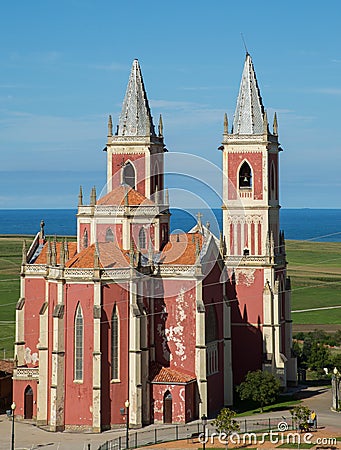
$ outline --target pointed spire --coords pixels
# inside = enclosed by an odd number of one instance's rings
[[[273,134],[276,136],[278,136],[278,124],[276,111],[274,115],[273,128]]]
[[[100,263],[98,249],[96,245],[95,244],[94,259],[94,269],[99,269],[100,267]]]
[[[224,135],[227,135],[228,133],[228,118],[226,112],[224,115]]]
[[[59,263],[61,267],[64,267],[65,263],[65,249],[64,244],[65,243],[61,242],[60,249],[60,263]]]
[[[157,204],[158,206],[159,202],[159,196],[158,185],[156,185],[155,188],[154,200],[155,204]]]
[[[83,204],[83,197],[82,186],[80,186],[80,188],[78,198],[78,206],[82,206]]]
[[[123,103],[121,115],[119,120],[118,133],[119,136],[147,136],[151,135],[155,136],[155,132],[149,105],[139,64],[137,59],[134,59],[129,80],[125,96]]]
[[[130,243],[129,258],[130,262],[130,266],[133,267],[134,267],[134,261],[135,257],[134,244],[133,240],[131,237]]]
[[[96,193],[96,189],[95,185],[92,189],[90,197],[90,205],[92,206],[96,205],[96,199],[97,195]]]
[[[169,193],[168,188],[166,188],[165,193],[165,205],[169,205]]]
[[[233,134],[263,134],[263,119],[264,109],[251,57],[247,52],[246,56],[238,98],[234,117],[233,128]]]
[[[64,245],[65,258],[65,262],[68,261],[69,257],[69,250],[67,238],[65,238]]]
[[[47,265],[51,265],[52,258],[51,245],[50,241],[48,241],[47,246]]]
[[[22,253],[22,264],[26,264],[27,262],[27,253],[26,240],[23,240]]]
[[[108,122],[108,137],[112,137],[113,133],[113,128],[112,117],[113,116],[109,115]]]
[[[152,267],[154,263],[153,258],[154,254],[153,253],[153,247],[151,239],[149,240],[148,253],[148,262],[149,266],[151,266]]]
[[[160,113],[159,122],[158,129],[159,137],[163,137],[163,123],[162,116]]]
[[[56,239],[56,235],[52,243],[51,250],[51,265],[54,266],[56,265],[57,257]]]
[[[45,242],[45,234],[44,230],[45,224],[44,220],[41,220],[40,225],[39,242],[41,243]]]
[[[219,246],[220,252],[222,257],[224,258],[225,254],[224,247],[224,241],[222,232],[220,232],[220,239]]]
[[[269,130],[268,124],[267,113],[265,109],[263,119],[263,134],[268,134]]]

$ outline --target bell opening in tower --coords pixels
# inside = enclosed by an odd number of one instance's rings
[[[245,161],[240,168],[239,175],[239,188],[252,188],[252,173],[250,165]]]

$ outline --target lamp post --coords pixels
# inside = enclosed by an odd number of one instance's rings
[[[206,446],[206,432],[207,418],[205,414],[201,417],[201,419],[203,427],[203,433],[204,437],[203,442],[203,450],[205,450]]]
[[[129,400],[127,400],[125,401],[126,415],[126,449],[130,448],[129,447],[129,408],[130,404]]]
[[[16,405],[14,401],[11,405],[12,415],[12,433],[11,446],[11,450],[14,450],[14,412],[16,408]]]
[[[333,369],[334,377],[335,395],[335,410],[338,411],[339,409],[339,389],[340,377],[340,373],[336,367]]]

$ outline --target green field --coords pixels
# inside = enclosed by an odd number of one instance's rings
[[[337,306],[341,305],[341,243],[315,243],[303,241],[287,241],[286,245],[289,274],[292,282],[292,311],[303,309]],[[13,356],[15,309],[16,302],[19,298],[20,270],[20,265],[22,257],[22,247],[23,237],[0,237],[0,358]],[[323,310],[292,314],[294,324],[312,324],[311,330],[318,324],[323,325],[324,330],[328,325],[332,329],[341,324],[341,309]],[[27,237],[27,245],[29,246],[33,237]]]
[[[288,273],[291,278],[292,286],[292,311],[297,310],[341,306],[341,243],[324,243],[301,241],[287,241],[286,245],[288,265]],[[293,324],[341,324],[341,308],[337,309],[324,309],[317,311],[297,312],[292,314]]]

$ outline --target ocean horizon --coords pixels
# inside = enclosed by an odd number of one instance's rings
[[[280,213],[280,228],[284,230],[286,239],[293,240],[306,240],[320,242],[341,242],[341,209],[285,208],[281,208]],[[40,221],[44,219],[46,235],[70,236],[76,235],[76,209],[0,209],[0,235],[34,235],[40,230]],[[198,210],[194,209],[183,210],[179,209],[171,209],[171,231],[180,230],[187,233],[196,223]],[[218,237],[222,226],[222,211],[219,207],[214,209],[201,210],[203,224],[210,223],[210,229]]]

